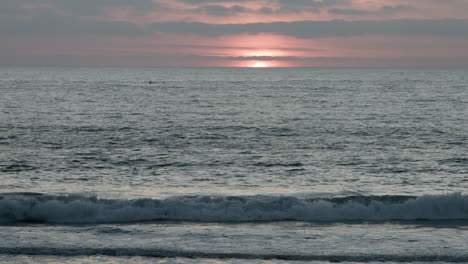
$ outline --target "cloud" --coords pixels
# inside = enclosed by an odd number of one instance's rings
[[[225,46],[207,45],[185,44],[172,44],[169,46],[173,47],[184,48],[205,49],[210,50],[216,49],[233,50],[247,50],[258,51],[260,47],[252,46]],[[284,51],[300,51],[313,52],[322,51],[322,49],[314,48],[310,48],[288,47],[277,47],[273,45],[271,48],[260,48],[263,50],[271,50],[278,49]]]
[[[307,12],[319,13],[321,8],[329,7],[344,4],[348,0],[296,0],[292,1],[288,0],[274,0],[264,3],[253,0],[250,1],[246,0],[224,0],[178,0],[181,2],[196,5],[201,5],[201,6],[192,10],[199,12],[203,12],[212,16],[229,16],[241,13],[273,14],[289,14]],[[264,5],[257,9],[245,7],[246,2],[256,2]],[[234,3],[236,4],[228,7],[220,3]],[[245,5],[236,5],[242,3]],[[273,5],[271,4],[277,4],[277,6]]]
[[[298,57],[294,56],[205,56],[202,58],[207,59],[225,60],[242,61],[249,61],[253,60],[268,61],[282,61],[303,60],[307,60],[307,58]]]
[[[373,14],[373,12],[368,10],[362,9],[354,9],[346,8],[348,9],[340,8],[331,8],[333,9],[329,9],[328,12],[329,14],[340,15],[368,15]]]
[[[397,5],[395,6],[384,6],[379,10],[383,13],[388,14],[400,13],[401,12],[412,11],[416,9],[415,7],[407,5]]]
[[[0,18],[3,17],[13,17],[21,15],[29,15],[31,10],[28,9],[23,6],[29,2],[25,0],[1,0],[0,7]]]
[[[192,11],[204,13],[211,16],[233,16],[238,15],[242,13],[259,14],[267,15],[278,14],[285,14],[298,13],[306,11],[306,10],[297,8],[283,8],[275,9],[268,7],[264,7],[257,9],[252,9],[237,5],[226,7],[219,5],[205,5],[192,10]],[[318,12],[319,10],[312,9],[314,10],[307,10],[308,12]]]
[[[390,20],[384,21],[368,20],[356,21],[332,20],[330,21],[309,21],[287,22],[261,23],[239,24],[213,24],[178,22],[158,23],[150,25],[152,31],[157,31],[167,33],[190,34],[206,36],[217,36],[247,33],[248,34],[269,33],[302,38],[342,37],[378,35],[427,36],[456,37],[468,38],[468,20]]]
[[[295,6],[306,7],[320,8],[327,7],[344,4],[348,1],[346,0],[292,0],[294,1],[288,0],[278,0],[278,3],[283,6],[290,6],[288,7]]]
[[[106,35],[139,36],[150,35],[157,32],[165,33],[184,34],[203,36],[215,36],[245,34],[256,34],[267,33],[307,39],[331,37],[368,36],[372,35],[431,36],[468,38],[468,20],[416,20],[412,19],[400,20],[370,20],[348,21],[344,20],[314,21],[281,22],[265,23],[227,24],[213,24],[194,22],[164,22],[148,24],[139,24],[121,21],[100,21],[73,16],[60,15],[47,8],[35,9],[35,13],[27,18],[12,16],[0,16],[0,34],[19,35],[51,34],[60,35]],[[227,10],[214,7],[209,12],[222,14],[228,12],[240,12],[246,10],[241,7],[234,6]],[[119,0],[115,3],[128,4],[130,0]],[[108,0],[102,0],[101,5],[109,4]],[[43,0],[47,1],[60,1],[58,0]]]
[[[135,10],[141,12],[143,12],[154,9],[155,5],[151,0],[140,0],[136,1],[130,0],[74,0],[44,0],[41,2],[48,2],[53,4],[56,6],[64,9],[73,11],[74,13],[87,14],[89,15],[98,13],[104,9],[109,8],[127,8]]]
[[[361,9],[345,8],[332,8],[328,10],[329,15],[330,14],[337,15],[350,15],[352,16],[357,15],[361,16],[366,15],[387,15],[414,10],[415,8],[411,6],[405,5],[399,5],[395,6],[382,6],[381,8],[374,10]]]
[[[310,12],[318,13],[323,8],[325,8],[340,5],[347,3],[348,0],[296,0],[292,1],[288,0],[276,0],[280,6],[276,13],[300,13],[305,11]]]
[[[149,12],[157,8],[164,7],[160,4],[156,3],[151,0],[140,0],[136,1],[130,0],[55,0],[43,0],[39,1],[29,0],[2,0],[0,12],[5,14],[20,13],[29,11],[33,11],[32,5],[37,7],[34,9],[58,9],[77,16],[91,16],[98,15],[109,9],[113,9],[124,8],[142,13]],[[29,9],[24,7],[29,6]]]
[[[226,7],[219,5],[205,5],[207,6],[203,6],[193,10],[197,12],[202,12],[207,14],[211,16],[229,16],[244,12],[254,12],[254,10],[250,9],[237,5],[232,6],[230,7]]]
[[[13,35],[42,35],[46,34],[59,35],[74,35],[78,34],[83,35],[93,35],[106,36],[121,35],[130,36],[145,35],[151,33],[144,27],[133,23],[121,21],[97,21],[82,19],[75,17],[65,16],[56,14],[47,9],[42,9],[34,15],[30,16],[29,19],[4,17],[0,16],[0,34]]]
[[[178,0],[178,2],[180,2],[188,4],[196,5],[210,3],[240,3],[251,2],[255,2],[255,0]]]

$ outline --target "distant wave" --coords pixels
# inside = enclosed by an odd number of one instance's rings
[[[123,257],[121,256],[135,257],[176,258],[219,259],[239,259],[250,260],[257,259],[268,260],[277,259],[285,261],[312,261],[347,262],[390,262],[388,261],[405,263],[414,262],[436,262],[467,263],[468,259],[468,255],[454,255],[432,254],[410,255],[377,254],[337,255],[304,254],[266,253],[231,253],[173,250],[154,248],[60,248],[38,247],[18,247],[6,248],[0,247],[0,255],[27,255],[68,256],[93,256],[98,255]]]
[[[157,220],[170,220],[224,222],[265,221],[374,221],[397,220],[463,220],[468,219],[468,195],[457,193],[443,195],[407,196],[352,196],[335,198],[313,199],[302,198],[291,196],[178,196],[165,199],[139,199],[135,200],[103,199],[78,195],[57,196],[29,193],[0,195],[0,222],[6,223],[25,222],[66,223],[98,223],[152,221]]]

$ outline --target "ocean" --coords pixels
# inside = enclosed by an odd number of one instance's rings
[[[241,263],[468,263],[468,69],[423,69],[209,68],[4,68],[0,70],[0,263],[209,263],[214,264]]]

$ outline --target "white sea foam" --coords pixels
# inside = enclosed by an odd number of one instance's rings
[[[77,195],[63,196],[37,195],[3,195],[0,201],[0,222],[32,221],[58,223],[81,223],[124,222],[158,220],[215,221],[281,221],[285,220],[308,221],[339,221],[358,220],[371,221],[394,220],[445,220],[468,219],[468,195],[457,193],[442,195],[427,195],[418,197],[404,196],[358,196],[330,199],[308,199],[289,196],[185,196],[173,197],[161,200],[153,199],[123,200],[109,200]]]

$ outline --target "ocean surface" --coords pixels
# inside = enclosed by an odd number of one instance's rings
[[[210,264],[275,263],[468,263],[468,69],[322,69],[300,68],[289,69],[203,68],[0,68],[0,263],[206,263]]]

